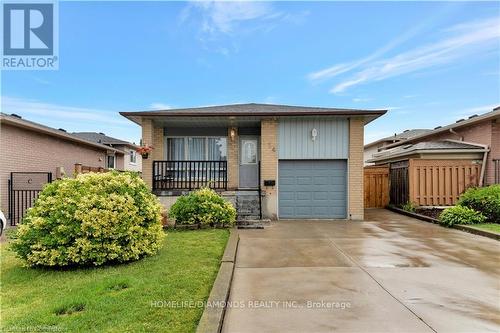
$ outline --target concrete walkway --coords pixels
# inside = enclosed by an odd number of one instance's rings
[[[326,221],[279,221],[264,230],[242,230],[228,308],[225,316],[223,332],[461,332],[500,332],[500,242],[420,221],[385,210],[366,210],[366,222]]]

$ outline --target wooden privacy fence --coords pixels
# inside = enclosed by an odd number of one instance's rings
[[[477,186],[479,182],[481,165],[470,160],[434,160],[410,159],[408,171],[409,173],[409,201],[421,206],[441,206],[454,205],[458,199],[460,194],[470,187]]]
[[[378,208],[387,206],[389,203],[389,170],[388,166],[368,166],[364,168],[364,208]]]
[[[97,167],[85,166],[79,163],[78,163],[74,165],[74,175],[83,174],[91,172],[105,172],[109,171],[109,170],[102,167]]]

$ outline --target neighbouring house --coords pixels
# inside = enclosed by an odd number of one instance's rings
[[[0,199],[2,211],[9,215],[12,224],[17,224],[26,209],[30,207],[44,184],[59,176],[63,172],[69,177],[73,176],[75,164],[79,163],[85,166],[96,168],[106,168],[106,163],[108,156],[123,156],[123,151],[100,143],[89,141],[68,133],[63,129],[56,129],[24,119],[17,115],[0,113]],[[13,184],[10,188],[9,182]]]
[[[391,202],[397,204],[410,201],[420,205],[453,205],[464,190],[471,186],[481,186],[500,183],[500,106],[490,112],[480,115],[474,115],[466,119],[461,119],[452,124],[437,127],[433,130],[425,132],[402,141],[386,145],[368,161],[377,165],[389,165],[391,176]]]
[[[415,136],[423,134],[432,130],[428,129],[413,129],[409,130],[405,130],[404,132],[380,139],[367,144],[364,147],[364,165],[373,165],[373,163],[368,163],[367,161],[373,158],[373,154],[380,152],[385,147],[391,144],[398,143],[406,140]]]
[[[154,148],[148,159],[143,159],[143,177],[167,209],[179,195],[203,186],[210,186],[233,200],[240,216],[261,216],[272,219],[303,218],[313,218],[364,219],[363,176],[363,148],[364,126],[384,114],[387,110],[363,110],[260,104],[239,104],[204,107],[138,112],[120,112],[123,116],[142,126],[142,144]]]
[[[142,169],[142,158],[135,150],[139,147],[133,143],[107,136],[103,133],[91,132],[73,132],[71,134],[86,140],[106,145],[117,149],[123,152],[123,154],[107,155],[106,168],[140,172]]]

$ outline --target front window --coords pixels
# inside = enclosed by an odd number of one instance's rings
[[[109,169],[114,169],[115,167],[115,156],[113,155],[107,155],[106,160],[106,168]]]
[[[189,138],[187,139],[188,145],[188,159],[192,161],[197,161],[206,160],[206,138]]]
[[[136,151],[132,150],[130,150],[130,156],[129,154],[130,159],[130,163],[135,164],[137,163],[137,156]]]
[[[241,158],[242,164],[256,164],[257,162],[257,140],[242,140],[242,154]]]
[[[227,158],[227,139],[224,137],[177,137],[175,138],[167,138],[167,160],[209,161],[225,161]]]

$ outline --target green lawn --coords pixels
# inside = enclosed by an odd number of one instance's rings
[[[27,331],[76,332],[136,332],[140,331],[169,332],[194,332],[204,308],[175,308],[161,305],[169,301],[203,301],[207,299],[218,270],[229,232],[221,229],[177,232],[169,232],[165,240],[165,244],[159,254],[133,263],[98,268],[63,270],[34,269],[22,267],[21,262],[3,244],[1,250],[1,322],[0,331]],[[160,306],[152,306],[156,300]]]
[[[500,224],[496,223],[485,223],[483,224],[479,224],[469,225],[472,227],[500,234]]]

